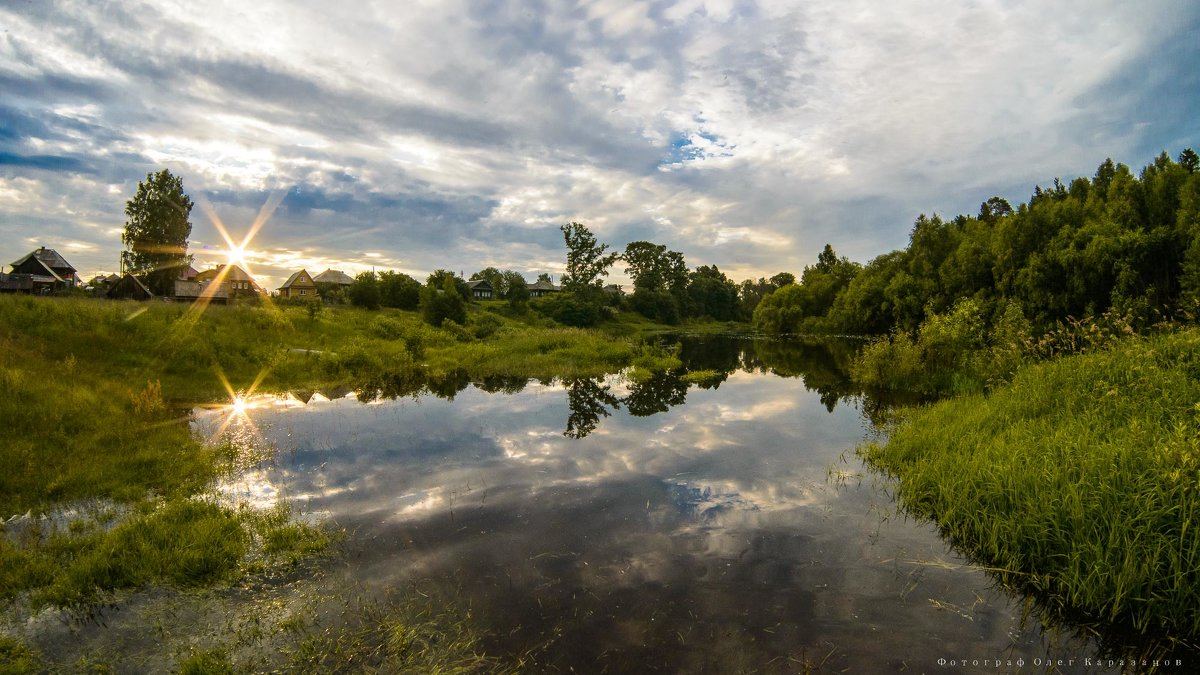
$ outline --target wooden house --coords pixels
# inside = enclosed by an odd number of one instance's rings
[[[473,298],[478,299],[491,299],[494,295],[494,290],[491,284],[485,279],[467,281],[466,284]]]
[[[259,298],[265,291],[259,286],[249,274],[236,265],[222,265],[212,269],[199,272],[194,279],[203,286],[213,283],[217,283],[224,288],[226,296],[230,299],[243,298]]]
[[[528,286],[529,294],[531,298],[539,298],[554,293],[560,292],[562,288],[540,278],[536,283]]]
[[[304,269],[292,274],[282,286],[278,288],[280,298],[310,298],[319,296],[316,281]]]
[[[227,303],[229,289],[227,284],[217,284],[211,287],[212,281],[202,283],[195,280],[175,279],[172,299],[181,302],[196,302],[203,299],[207,303],[223,305]]]
[[[110,285],[105,295],[110,299],[122,299],[145,300],[153,299],[155,296],[141,280],[135,276],[127,273]]]
[[[0,283],[0,291],[46,294],[66,290],[78,286],[80,282],[75,269],[56,251],[43,246],[11,263],[11,270]]]

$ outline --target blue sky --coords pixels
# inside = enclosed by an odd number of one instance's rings
[[[1035,185],[1092,173],[1107,156],[1138,169],[1160,152],[1200,146],[1200,4],[1186,0],[1131,2],[876,2],[872,0],[598,0],[594,2],[471,0],[330,3],[304,0],[101,2],[0,2],[0,245],[0,262],[8,263],[41,244],[58,249],[86,277],[116,269],[126,202],[148,172],[170,168],[194,200],[192,246],[199,269],[224,258],[210,210],[239,238],[273,194],[283,200],[249,247],[249,267],[271,287],[299,268],[394,269],[421,276],[439,267],[470,273],[486,266],[559,274],[565,258],[559,224],[580,221],[615,249],[642,238],[682,251],[690,265],[715,264],[736,280],[803,269],[826,243],[859,262],[903,246],[918,213],[972,213],[993,194],[1025,202]]]

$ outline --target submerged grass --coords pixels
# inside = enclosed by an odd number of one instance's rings
[[[264,514],[247,508],[231,509],[206,500],[182,499],[160,503],[144,502],[114,526],[96,519],[75,519],[66,527],[43,526],[41,520],[29,521],[22,530],[0,538],[0,600],[10,599],[20,592],[29,592],[32,606],[81,607],[101,601],[117,590],[132,589],[154,583],[184,588],[233,581],[244,574],[260,572],[272,564],[289,566],[327,551],[334,536],[321,528],[293,521],[286,503]]]
[[[885,443],[859,448],[868,461],[899,479],[898,494],[903,506],[918,515],[935,519],[944,535],[981,564],[999,571],[1005,580],[1030,591],[1046,605],[1065,614],[1150,635],[1164,635],[1195,645],[1200,635],[1200,369],[1200,331],[1194,329],[1150,339],[1128,339],[1109,349],[1026,367],[1012,381],[988,394],[963,396],[906,412]]]

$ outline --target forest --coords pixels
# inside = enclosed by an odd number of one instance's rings
[[[1158,317],[1188,317],[1200,294],[1200,182],[1197,153],[1187,148],[1173,161],[1165,151],[1135,176],[1128,166],[1105,159],[1091,179],[1079,177],[1066,184],[1056,178],[1048,189],[1036,186],[1030,199],[1015,208],[998,196],[983,202],[977,215],[960,215],[948,221],[938,216],[919,215],[913,226],[908,247],[878,256],[863,266],[838,257],[828,245],[814,265],[805,269],[798,285],[763,302],[753,313],[754,325],[770,333],[802,332],[880,335],[896,330],[915,331],[929,316],[949,311],[957,301],[974,300],[989,327],[1002,316],[1009,302],[1015,302],[1036,331],[1044,331],[1069,317],[1097,316],[1113,309],[1142,323]]]

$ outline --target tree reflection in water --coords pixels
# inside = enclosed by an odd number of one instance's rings
[[[829,413],[840,403],[858,402],[870,421],[881,419],[890,405],[882,399],[856,387],[849,377],[849,365],[862,343],[851,339],[805,340],[772,340],[710,335],[701,337],[677,336],[683,368],[656,373],[646,379],[630,382],[626,396],[616,396],[604,378],[570,378],[561,382],[566,389],[569,412],[564,435],[573,438],[583,438],[596,430],[601,420],[624,405],[631,416],[643,417],[658,414],[685,403],[689,387],[716,389],[735,372],[769,372],[781,377],[802,379],[807,390],[816,392]],[[470,385],[489,393],[518,393],[529,383],[525,377],[491,375],[473,381],[466,371],[456,370],[437,376],[427,376],[418,371],[380,376],[363,382],[353,389],[362,401],[428,395],[450,400]]]
[[[606,417],[610,416],[609,408],[615,409],[619,408],[619,399],[610,392],[610,387],[601,381],[588,378],[574,378],[566,381],[568,404],[570,410],[564,435],[573,438],[582,438],[593,432],[598,425],[601,416]]]

